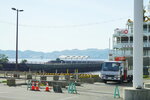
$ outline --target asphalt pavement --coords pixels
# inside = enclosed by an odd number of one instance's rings
[[[41,89],[40,91],[33,91],[27,90],[27,86],[25,85],[13,87],[10,87],[5,84],[0,83],[0,100],[115,100],[114,95],[114,90],[116,85],[120,85],[116,83],[111,83],[105,84],[103,83],[87,84],[86,83],[81,85],[82,86],[76,86],[77,90],[77,94],[69,94],[66,88],[63,88],[63,93],[55,93],[52,88],[51,91],[52,92],[45,92],[45,89]],[[126,86],[125,83],[124,84],[119,86],[119,90],[120,92],[121,98],[117,99],[118,100],[122,100],[122,88]]]
[[[52,88],[50,91],[51,92],[45,92],[45,90],[44,88],[39,91],[33,91],[27,90],[27,86],[25,85],[18,86],[14,87],[10,87],[3,83],[0,83],[0,100],[124,100],[122,99],[123,95],[123,88],[128,87],[132,87],[132,84],[130,83],[125,83],[119,84],[115,82],[108,82],[107,84],[100,82],[96,82],[98,83],[91,84],[85,83],[80,86],[76,86],[77,90],[77,94],[69,94],[66,88],[62,88],[63,93],[55,93]],[[118,86],[121,98],[114,98],[114,91],[116,87],[117,86]],[[149,80],[144,81],[146,82],[150,82]]]

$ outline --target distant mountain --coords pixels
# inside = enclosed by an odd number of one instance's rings
[[[90,59],[108,59],[108,54],[109,50],[107,49],[87,49],[83,50],[73,49],[72,50],[68,50],[58,51],[50,52],[46,53],[42,52],[30,51],[32,50],[20,51],[18,52],[19,56],[19,58],[24,59],[30,58],[31,59],[55,59],[62,55],[67,55],[82,56],[90,56]],[[15,51],[13,50],[0,50],[0,54],[4,54],[10,58],[15,58]]]

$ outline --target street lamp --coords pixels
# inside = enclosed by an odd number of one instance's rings
[[[25,10],[21,10],[14,8],[11,9],[17,12],[17,14],[16,27],[16,70],[18,70],[18,12],[23,12]]]

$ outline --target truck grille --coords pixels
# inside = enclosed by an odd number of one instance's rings
[[[106,77],[114,77],[114,75],[106,75]]]

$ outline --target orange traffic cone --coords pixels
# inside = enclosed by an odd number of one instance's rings
[[[34,91],[35,89],[34,83],[35,84],[36,83],[32,82],[31,90]]]
[[[49,82],[46,82],[46,86],[45,91],[49,92],[50,90],[48,83]]]
[[[36,82],[36,86],[35,89],[36,91],[40,91],[39,88],[39,84],[40,83]]]

